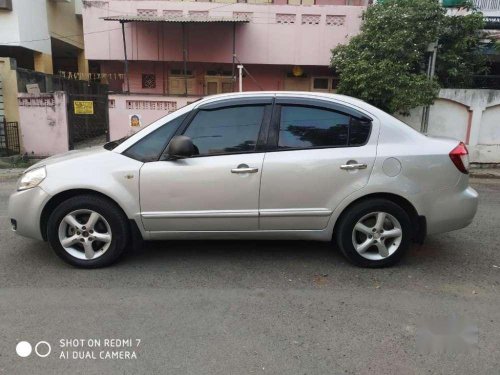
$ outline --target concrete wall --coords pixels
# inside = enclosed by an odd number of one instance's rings
[[[208,11],[211,17],[231,17],[239,12],[248,12],[251,21],[247,24],[238,24],[236,32],[236,53],[240,61],[245,64],[321,65],[328,66],[331,58],[331,49],[337,45],[346,42],[359,31],[364,6],[320,5],[303,6],[264,4],[228,4],[222,7],[218,3],[199,2],[153,1],[149,0],[127,1],[110,0],[105,2],[101,1],[85,1],[83,12],[83,22],[87,58],[95,60],[123,60],[123,44],[120,23],[113,21],[104,21],[102,17],[128,14],[136,15],[139,9],[151,10],[160,16],[166,11],[181,11],[186,15],[194,11]],[[149,61],[182,61],[182,37],[180,24],[145,23],[126,23],[126,36],[129,59]],[[187,25],[188,61],[228,63],[232,61],[232,24],[197,23]],[[278,14],[294,15],[295,22],[286,24],[278,23]],[[319,16],[319,24],[302,24],[302,15]],[[327,23],[327,16],[336,17],[334,22]]]
[[[429,118],[428,134],[438,136],[451,137],[465,142],[469,149],[471,162],[482,163],[500,163],[500,90],[444,89],[439,92],[439,97],[431,108]],[[420,131],[422,108],[413,109],[409,116],[397,116],[403,121]]]
[[[175,97],[148,95],[109,95],[109,128],[110,140],[116,140],[136,132],[158,119],[175,110],[180,108],[197,99],[192,97]],[[141,122],[141,127],[130,127],[130,115],[139,115]]]
[[[12,59],[8,58],[0,57],[0,78],[3,84],[3,91],[4,113],[6,120],[10,122],[19,122],[19,115],[17,97],[17,76],[15,68],[15,63]]]
[[[81,17],[76,15],[77,8],[75,2],[77,0],[59,1],[53,1],[49,0],[47,3],[47,17],[49,29],[51,37],[61,40],[81,49],[84,48],[82,31],[83,29]]]
[[[41,94],[37,95],[20,93],[18,95],[20,122],[20,136],[22,140],[22,148],[20,152],[37,155],[52,155],[68,151],[69,147],[68,136],[67,109],[67,102],[66,93],[61,91],[51,94]]]
[[[49,30],[46,16],[47,12],[46,4],[46,0],[13,0],[13,11],[0,11],[0,45],[13,46],[20,46],[32,50],[47,54],[51,54],[51,47]]]

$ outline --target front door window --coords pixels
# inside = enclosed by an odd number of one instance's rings
[[[222,108],[213,110],[200,110],[190,124],[184,134],[192,139],[193,143],[198,149],[200,155],[209,155],[248,152],[255,151],[258,136],[263,117],[265,107],[262,105],[251,105],[247,106],[242,106]]]

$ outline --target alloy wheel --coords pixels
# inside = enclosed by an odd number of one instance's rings
[[[96,259],[102,256],[109,248],[112,240],[112,234],[110,226],[106,219],[100,214],[92,210],[86,209],[80,209],[68,213],[60,222],[58,233],[60,243],[64,250],[72,256],[79,259],[86,260]]]
[[[403,233],[400,222],[392,215],[385,212],[372,212],[362,217],[355,225],[352,234],[352,243],[358,254],[367,259],[372,260],[379,260],[384,259],[394,254],[401,244]]]

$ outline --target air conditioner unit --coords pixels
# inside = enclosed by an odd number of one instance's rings
[[[186,85],[185,81],[187,80],[187,95],[195,95],[195,88],[196,82],[195,78],[190,77],[186,79],[181,76],[168,77],[168,86],[169,94],[174,95],[186,95]]]
[[[12,10],[12,0],[0,0],[0,10]]]

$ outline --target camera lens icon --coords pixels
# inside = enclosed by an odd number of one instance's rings
[[[20,341],[16,346],[16,353],[21,357],[27,357],[31,354],[32,350],[32,347],[30,343],[26,341]]]
[[[37,343],[35,347],[35,352],[39,357],[44,358],[51,354],[51,347],[49,343],[45,341],[41,341]]]
[[[38,357],[44,358],[50,355],[51,351],[51,346],[48,342],[44,341],[39,341],[35,346],[34,351]],[[16,353],[21,357],[27,357],[31,354],[33,349],[31,344],[26,341],[20,341],[16,346]]]

